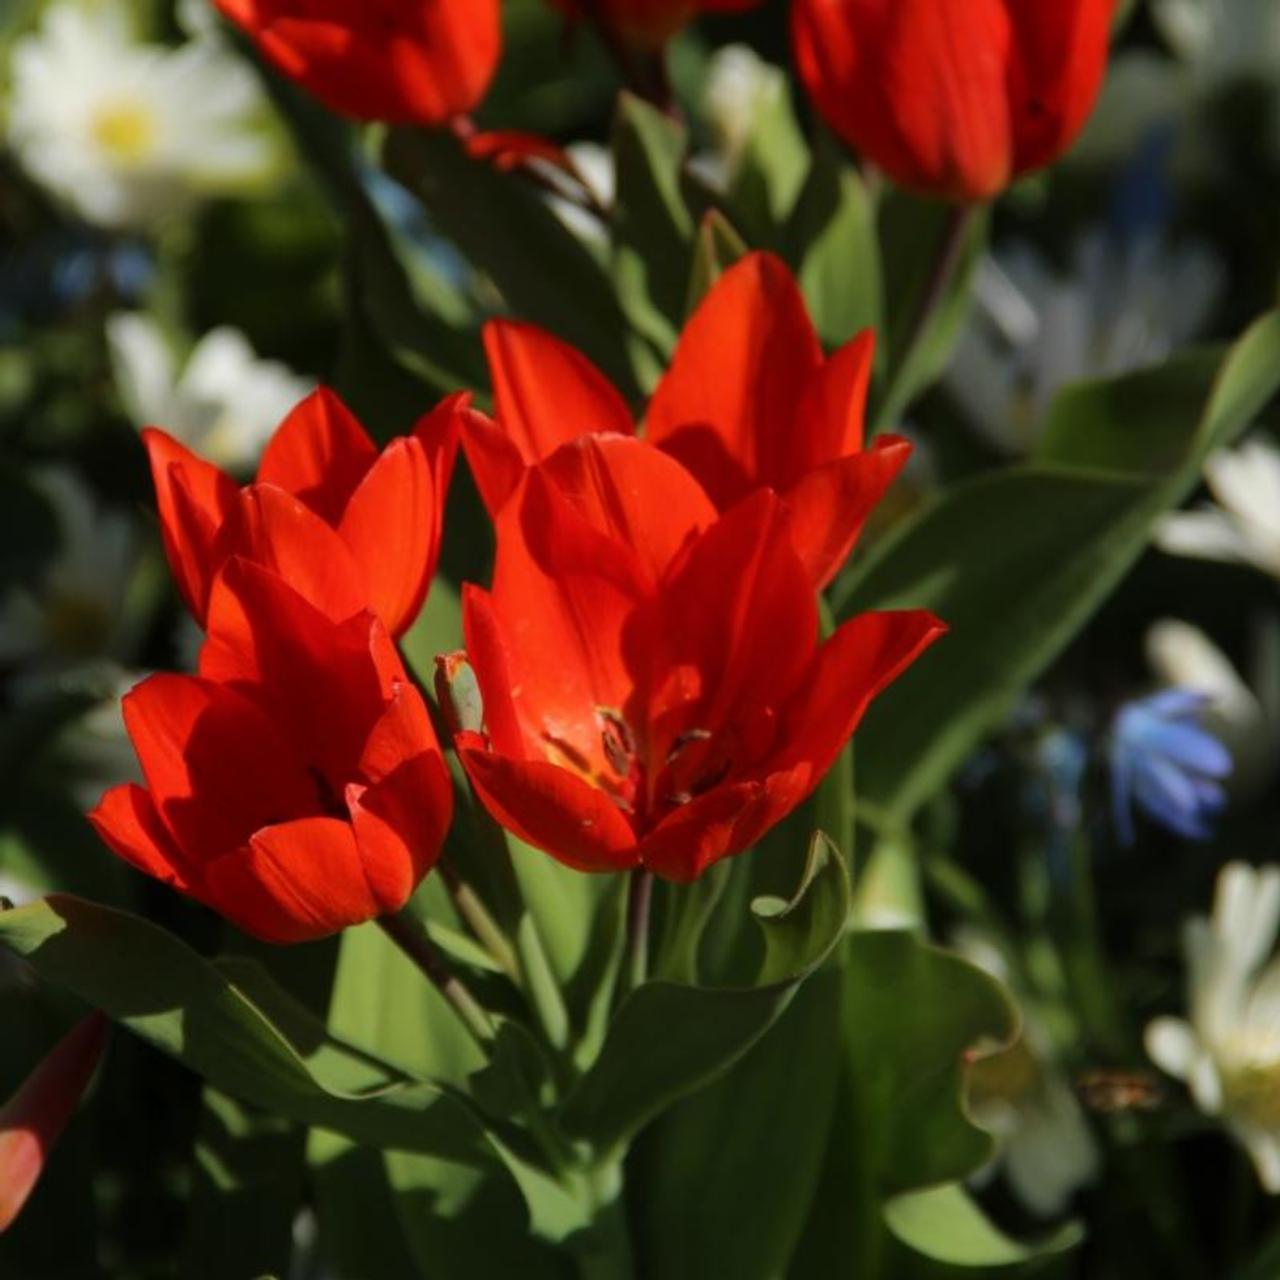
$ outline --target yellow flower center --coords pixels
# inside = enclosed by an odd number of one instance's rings
[[[120,102],[103,107],[96,115],[92,123],[92,136],[115,161],[127,165],[140,163],[153,148],[158,131],[156,119],[148,107],[134,102]]]

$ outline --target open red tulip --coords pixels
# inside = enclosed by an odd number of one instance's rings
[[[1016,176],[1049,165],[1072,143],[1093,109],[1104,75],[1115,0],[793,0],[793,40],[800,76],[817,110],[838,135],[907,189],[959,201],[984,201],[1000,193]]]
[[[106,1041],[107,1023],[101,1014],[93,1014],[79,1023],[39,1064],[16,1094],[0,1110],[0,1234],[15,1221],[39,1181],[51,1152],[72,1117],[96,1069]]]
[[[250,36],[264,56],[282,72],[335,111],[358,119],[433,126],[472,110],[485,95],[501,55],[501,0],[214,0],[221,12]]]
[[[813,585],[790,542],[786,506],[769,490],[758,490],[724,514],[677,460],[636,440],[609,435],[580,437],[525,474],[497,517],[498,552],[492,591],[469,588],[463,601],[467,651],[483,697],[484,731],[457,734],[458,750],[478,794],[497,820],[521,838],[580,870],[601,871],[643,866],[670,880],[691,881],[717,860],[743,851],[815,789],[873,698],[945,629],[926,612],[873,613],[852,619],[821,644]]]
[[[146,787],[130,784],[111,789],[89,818],[112,849],[137,868],[210,906],[249,934],[270,942],[288,943],[317,938],[401,908],[437,857],[453,811],[450,779],[422,698],[407,676],[386,627],[367,609],[336,622],[315,608],[280,577],[257,564],[235,557],[226,562],[210,594],[207,637],[196,676],[155,674],[124,698],[125,723],[146,777]]]
[[[205,621],[213,579],[231,554],[273,566],[316,606],[338,620],[369,605],[396,636],[416,618],[434,574],[439,553],[444,509],[456,451],[459,423],[470,413],[466,394],[453,395],[420,421],[410,436],[397,438],[381,452],[335,393],[321,389],[301,403],[278,428],[264,454],[255,483],[242,489],[228,476],[156,427],[142,432],[150,460],[166,552],[176,583],[196,619]]]
[[[576,20],[595,19],[606,24],[626,42],[645,50],[658,49],[680,29],[702,13],[723,13],[744,11],[759,4],[762,0],[552,0],[554,6]]]
[[[904,438],[886,434],[864,444],[864,411],[874,352],[871,332],[864,333],[826,359],[795,280],[779,258],[754,252],[726,271],[689,321],[645,415],[645,440],[684,463],[721,512],[762,486],[780,495],[791,540],[814,585],[823,586],[840,570],[868,516],[910,456],[911,446]],[[589,432],[635,433],[635,422],[621,395],[582,353],[531,325],[496,320],[486,327],[485,342],[496,395],[496,419],[470,414],[463,430],[463,446],[490,513],[498,513],[525,469],[569,441]]]

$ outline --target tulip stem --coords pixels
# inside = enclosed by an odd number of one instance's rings
[[[497,965],[518,987],[523,985],[523,976],[516,952],[509,939],[470,884],[465,881],[448,862],[442,859],[437,868],[443,883],[458,914]]]
[[[905,391],[910,392],[912,368],[929,333],[930,324],[944,300],[963,259],[971,227],[982,206],[966,203],[953,206],[935,253],[929,275],[915,311],[905,332],[895,373],[886,390],[883,404],[878,414],[878,425],[892,427],[909,405],[901,403]]]
[[[628,976],[630,989],[635,989],[644,983],[648,977],[650,923],[654,878],[652,873],[644,868],[636,868],[631,874],[627,908]]]
[[[386,934],[438,990],[482,1049],[487,1049],[496,1037],[495,1028],[487,1013],[465,984],[448,966],[432,943],[423,924],[406,910],[396,915],[381,916],[378,922]]]

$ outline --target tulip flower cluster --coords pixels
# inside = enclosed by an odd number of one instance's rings
[[[131,864],[214,908],[255,937],[285,944],[398,911],[439,856],[452,811],[451,784],[426,706],[394,647],[421,607],[438,559],[445,500],[459,437],[495,523],[498,549],[492,589],[465,590],[466,655],[483,694],[483,726],[459,729],[456,747],[478,796],[505,828],[583,872],[646,868],[672,881],[693,881],[717,860],[743,851],[814,791],[872,699],[943,631],[925,611],[859,615],[820,642],[816,591],[840,569],[865,519],[910,453],[905,440],[884,436],[864,448],[863,412],[872,352],[868,334],[825,359],[794,281],[778,259],[752,254],[725,274],[694,315],[646,414],[642,439],[621,396],[585,358],[546,332],[504,321],[486,331],[499,412],[490,420],[455,395],[380,452],[336,395],[317,391],[285,419],[267,447],[254,482],[242,488],[159,429],[145,432],[167,555],[182,596],[207,633],[196,676],[154,675],[126,697],[125,718],[148,783],[114,788],[91,816],[106,842]]]

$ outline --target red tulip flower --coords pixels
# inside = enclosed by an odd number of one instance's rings
[[[289,943],[315,939],[401,908],[437,858],[451,817],[452,794],[449,776],[421,696],[408,678],[383,622],[366,610],[337,623],[313,607],[280,577],[259,565],[234,557],[225,565],[211,592],[207,635],[196,676],[160,674],[148,678],[124,698],[124,719],[148,785],[125,784],[109,791],[89,818],[113,851],[137,868],[208,905],[246,932],[268,942]]]
[[[180,591],[197,620],[204,621],[215,576],[231,554],[273,566],[318,608],[338,620],[369,606],[397,636],[415,619],[435,571],[441,539],[443,513],[455,455],[459,421],[468,414],[466,395],[451,396],[420,422],[411,436],[397,438],[381,452],[335,393],[321,389],[298,406],[279,427],[263,455],[255,483],[245,488],[162,431],[151,427],[143,433],[154,480],[166,554]]]
[[[762,0],[551,0],[556,7],[578,20],[595,19],[607,25],[625,41],[635,47],[647,50],[658,49],[680,29],[702,13],[740,12],[758,5]]]
[[[1092,111],[1105,71],[1114,0],[793,0],[793,39],[800,75],[818,111],[837,134],[907,189],[958,201],[985,201],[1000,193],[1016,176],[1049,165],[1071,144]]]
[[[501,54],[501,0],[214,0],[221,12],[251,37],[265,58],[334,111],[357,119],[434,126],[472,110],[485,95]]]
[[[458,751],[481,800],[504,827],[570,866],[591,872],[643,867],[674,881],[692,881],[716,861],[746,849],[809,795],[830,767],[871,700],[944,630],[925,612],[873,613],[856,617],[820,644],[816,601],[809,575],[791,545],[785,504],[761,489],[723,515],[678,461],[636,440],[607,435],[580,437],[526,473],[497,518],[498,551],[492,592],[469,587],[464,599],[465,645],[483,697],[484,733],[458,733]]]
[[[0,1234],[7,1230],[20,1213],[43,1173],[49,1154],[70,1121],[94,1073],[106,1042],[107,1023],[101,1014],[93,1014],[79,1023],[43,1060],[16,1094],[0,1110]]]
[[[826,585],[842,565],[866,519],[911,454],[911,445],[899,436],[881,435],[865,447],[864,411],[873,358],[873,337],[867,331],[826,359],[794,279],[780,259],[754,252],[725,272],[685,327],[668,371],[650,401],[644,423],[645,440],[683,463],[722,512],[762,486],[779,494],[794,547],[815,586]],[[541,329],[497,320],[486,327],[485,340],[496,395],[496,422],[470,414],[462,440],[482,495],[492,514],[500,510],[524,470],[572,439],[590,432],[635,433],[634,417],[619,393],[583,355]]]

